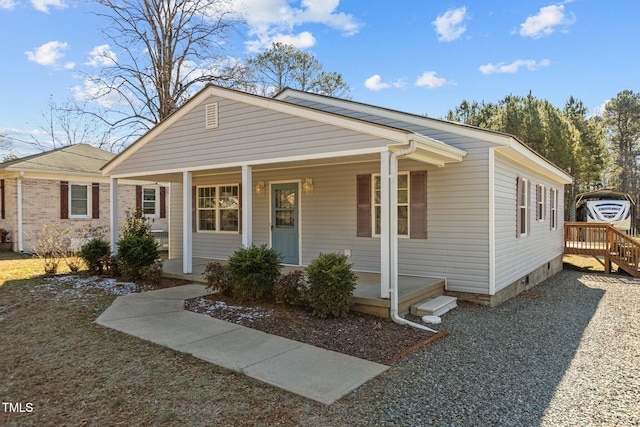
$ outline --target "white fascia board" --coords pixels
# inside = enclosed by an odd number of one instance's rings
[[[430,137],[418,134],[412,134],[409,139],[417,141],[418,149],[440,156],[447,158],[455,162],[460,162],[467,155],[466,151],[456,148]]]
[[[272,99],[212,86],[208,86],[192,98],[172,115],[149,131],[121,153],[105,165],[102,169],[103,175],[110,175],[111,171],[153,139],[163,132],[210,97],[214,96],[302,118],[331,125],[365,134],[400,143],[405,142],[410,131],[390,127],[309,108]]]
[[[243,166],[254,166],[303,161],[312,160],[336,158],[372,154],[377,154],[388,150],[387,146],[378,147],[363,149],[339,151],[322,153],[272,158],[212,165],[208,165],[186,168],[167,169],[123,174],[110,175],[115,178],[131,178],[142,177],[150,175],[160,175],[190,172],[231,168],[240,168]]]
[[[519,164],[563,184],[573,184],[573,178],[569,175],[514,139],[512,139],[510,145],[505,147],[496,147],[495,150],[502,155]]]

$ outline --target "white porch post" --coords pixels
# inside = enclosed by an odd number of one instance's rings
[[[17,223],[18,231],[17,229],[18,250],[20,253],[24,252],[23,225],[23,201],[22,178],[25,172],[21,171],[20,176],[17,180],[17,192],[18,210],[17,208],[18,225]]]
[[[192,205],[193,201],[192,190],[192,173],[188,171],[184,171],[183,174],[183,250],[183,274],[192,274],[192,258],[193,254],[192,247],[192,241],[193,237],[192,232],[193,223],[192,214]]]
[[[241,199],[242,207],[242,216],[241,220],[242,228],[242,245],[246,248],[252,244],[252,168],[248,165],[242,165],[242,201]]]
[[[118,229],[119,225],[118,220],[118,179],[111,177],[110,182],[110,233],[111,247],[112,253],[117,254]]]
[[[380,256],[381,254],[380,265],[381,281],[380,294],[381,298],[390,298],[391,264],[392,260],[390,255],[391,243],[390,220],[390,172],[390,162],[391,152],[385,151],[381,153],[380,168],[381,196],[380,205],[381,205]]]

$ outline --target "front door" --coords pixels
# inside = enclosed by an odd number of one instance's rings
[[[271,215],[272,241],[272,248],[282,254],[284,264],[299,265],[299,220],[298,183],[283,183],[281,184],[272,184],[271,189],[271,198],[272,211]]]

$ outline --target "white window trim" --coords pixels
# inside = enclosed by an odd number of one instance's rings
[[[155,186],[142,186],[142,204],[141,208],[143,212],[143,218],[150,218],[154,219],[159,218],[159,202],[160,204],[159,195],[159,187]],[[150,190],[148,189],[154,190],[155,194],[154,207],[154,214],[144,214],[144,201],[145,203],[144,195],[145,189]]]
[[[550,191],[550,207],[551,205],[550,212],[551,230],[556,230],[558,227],[557,209],[558,210],[557,204],[558,194],[558,190],[553,187]]]
[[[70,182],[68,186],[68,219],[92,219],[92,185],[83,183],[74,183]],[[87,214],[83,215],[74,215],[72,208],[72,188],[75,186],[81,186],[86,188],[87,200]]]
[[[540,194],[540,201],[536,203],[536,214],[538,222],[545,222],[545,217],[546,205],[545,203],[546,189],[545,185],[538,185],[537,188],[538,194]]]
[[[406,204],[397,203],[396,210],[398,206],[407,206],[407,234],[398,234],[398,238],[409,238],[410,234],[410,230],[411,200],[410,177],[411,176],[409,171],[399,171],[397,176],[403,175],[407,175],[407,200]],[[371,207],[372,225],[371,223],[373,237],[379,237],[382,235],[380,233],[376,233],[376,207],[381,205],[375,203],[375,179],[380,177],[380,173],[372,174],[371,183]]]
[[[530,216],[529,207],[529,200],[530,196],[529,191],[529,180],[526,178],[521,178],[522,186],[522,190],[525,194],[524,200],[525,206],[522,205],[522,199],[521,194],[518,194],[518,215],[521,215],[520,220],[520,237],[525,237],[529,235],[529,214]],[[524,207],[524,215],[522,215],[522,210]],[[524,232],[522,230],[524,226]]]
[[[198,233],[227,234],[240,234],[239,228],[235,231],[223,231],[219,230],[220,223],[220,213],[221,209],[217,206],[212,210],[215,210],[215,218],[216,230],[202,230],[200,227],[200,213],[201,209],[198,202],[200,188],[216,188],[216,201],[220,193],[219,189],[222,187],[227,187],[229,186],[238,187],[238,193],[240,193],[238,183],[232,183],[230,184],[202,185],[196,186],[196,224],[197,222],[196,229]],[[240,214],[240,205],[239,205],[237,211],[238,209],[238,221],[241,221]],[[238,203],[240,204],[240,197]],[[210,208],[205,210],[211,210]]]

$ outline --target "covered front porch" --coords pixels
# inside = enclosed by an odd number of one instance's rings
[[[379,273],[363,272],[356,271],[357,277],[357,282],[352,301],[351,309],[358,312],[370,314],[383,318],[388,318],[390,310],[390,299],[380,298],[381,275]],[[404,315],[409,313],[411,305],[432,297],[442,295],[445,289],[445,279],[440,278],[404,275],[398,275],[398,298],[399,314]],[[163,269],[165,277],[175,278],[204,283],[203,273],[206,265],[211,261],[226,262],[223,260],[217,260],[202,258],[192,258],[192,273],[186,274],[182,272],[183,258],[165,260]],[[281,270],[283,274],[296,269],[304,269],[304,267],[284,266]]]

